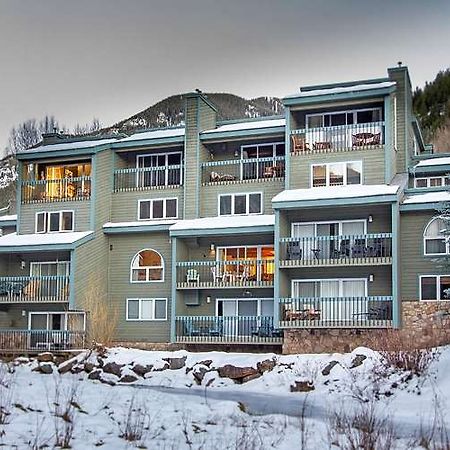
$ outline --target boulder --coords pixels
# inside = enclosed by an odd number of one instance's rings
[[[91,362],[87,362],[89,361],[85,362],[83,366],[83,370],[87,373],[89,373],[93,371],[95,367],[95,365]]]
[[[364,360],[367,359],[367,356],[361,354],[357,354],[351,363],[350,369],[357,367],[363,364]]]
[[[276,361],[273,359],[269,360],[268,358],[267,360],[261,361],[257,363],[257,370],[262,374],[273,370],[276,364]]]
[[[37,361],[40,362],[53,362],[54,360],[54,355],[50,352],[44,352],[37,355]]]
[[[313,382],[309,381],[295,381],[293,386],[292,384],[290,387],[290,391],[293,392],[309,392],[315,389]]]
[[[194,379],[198,385],[201,385],[204,377],[207,372],[209,372],[209,369],[205,367],[200,367],[202,366],[198,367],[195,367],[192,373],[194,378]]]
[[[258,373],[258,370],[252,367],[238,367],[231,365],[225,365],[217,369],[220,377],[225,378],[229,378],[235,380],[239,380],[245,377],[247,377]]]
[[[84,371],[84,367],[80,365],[77,365],[73,367],[71,371],[74,374],[78,374]]]
[[[321,372],[323,376],[328,376],[333,368],[338,364],[338,361],[333,360],[328,363]]]
[[[122,364],[118,364],[114,362],[112,362],[104,364],[102,368],[103,372],[115,375],[118,377],[122,376],[121,375],[121,370],[124,365]]]
[[[195,365],[199,364],[197,365],[203,365],[209,367],[211,366],[212,362],[212,360],[204,360],[199,362]]]
[[[88,376],[88,379],[95,380],[99,380],[100,378],[101,372],[102,374],[101,370],[95,370],[91,372],[90,372]]]
[[[53,368],[52,364],[47,363],[43,363],[39,365],[39,371],[44,374],[52,374],[53,372]]]
[[[58,367],[58,371],[60,374],[64,374],[71,371],[76,366],[78,362],[76,359],[71,359],[73,360],[69,360],[63,363]]]
[[[114,386],[118,383],[112,379],[108,377],[109,378],[104,378],[100,376],[99,379],[100,382],[104,384],[111,385],[109,386]]]
[[[171,370],[176,370],[180,369],[184,367],[186,361],[186,357],[183,357],[179,358],[163,358],[163,360],[167,362],[169,365],[168,369]]]
[[[166,360],[163,367],[153,367],[152,370],[153,371],[157,372],[162,371],[169,369],[170,366],[168,362]]]
[[[138,379],[139,378],[134,375],[130,374],[125,374],[127,375],[123,375],[119,380],[119,382],[124,383],[131,383],[137,381]]]
[[[149,372],[151,371],[153,366],[152,365],[148,365],[144,366],[139,364],[135,364],[131,369],[137,375],[143,377]]]
[[[242,383],[245,383],[258,378],[262,376],[262,374],[258,372],[257,373],[243,377],[241,380]]]

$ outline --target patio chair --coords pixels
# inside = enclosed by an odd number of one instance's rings
[[[200,281],[200,277],[199,272],[195,269],[188,269],[186,273],[186,282],[189,283],[199,283]]]
[[[355,258],[361,258],[366,256],[366,243],[365,239],[355,239],[354,244],[352,247],[352,257]]]
[[[350,255],[350,240],[348,239],[342,239],[339,244],[339,248],[334,250],[332,253],[332,258],[342,258],[349,257]]]
[[[213,324],[208,327],[208,331],[207,334],[214,337],[221,336],[223,332],[223,328],[222,319],[221,317],[217,317]]]
[[[309,150],[309,146],[306,142],[305,135],[303,134],[293,134],[292,136],[291,134],[291,139],[292,143],[291,152],[294,155],[298,155],[305,151],[305,150]]]
[[[287,246],[287,256],[289,260],[301,260],[302,258],[302,249],[300,246],[300,242],[289,242]]]
[[[352,146],[356,147],[358,146],[379,145],[381,141],[381,133],[362,132],[364,133],[357,133],[352,135]]]
[[[313,149],[316,150],[327,150],[332,149],[332,143],[328,141],[324,141],[322,142],[315,142],[313,145]]]
[[[200,336],[201,334],[201,330],[190,320],[184,320],[184,325],[185,335],[188,336]]]
[[[226,273],[223,271],[221,271],[220,267],[214,266],[210,268],[212,274],[214,283],[221,282],[222,284],[225,280]]]
[[[249,280],[250,270],[249,266],[244,266],[244,267],[241,273],[238,274],[238,280],[240,283],[244,283],[248,281]]]

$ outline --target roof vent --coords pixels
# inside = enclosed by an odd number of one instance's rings
[[[398,67],[402,67],[402,61],[398,61],[398,63],[397,61]]]

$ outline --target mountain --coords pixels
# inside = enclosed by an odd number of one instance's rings
[[[168,97],[140,112],[109,127],[101,131],[112,132],[129,132],[136,129],[160,127],[179,125],[184,123],[184,106],[185,94],[181,94]],[[272,97],[260,97],[248,100],[232,94],[222,93],[205,94],[208,98],[218,109],[219,120],[225,120],[271,116],[283,113],[283,106],[280,99]]]
[[[14,205],[15,201],[15,194],[17,174],[16,169],[16,162],[14,158],[10,156],[8,156],[0,160],[0,209],[6,207],[11,200],[13,210],[15,209]],[[9,211],[8,214],[13,212]]]

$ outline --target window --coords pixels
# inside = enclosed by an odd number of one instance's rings
[[[434,177],[429,177],[415,178],[414,180],[415,188],[423,188],[436,187],[449,186],[450,184],[450,177],[446,176],[432,176]]]
[[[142,282],[160,282],[164,281],[164,262],[162,256],[156,251],[152,249],[146,249],[142,250],[134,256],[131,265],[131,282],[135,283]]]
[[[333,186],[362,184],[362,161],[356,161],[354,162],[343,162],[320,164],[315,164],[311,166],[312,178],[312,187]]]
[[[420,300],[450,300],[450,275],[427,275],[420,277]]]
[[[306,120],[307,128],[318,128],[332,126],[346,125],[368,123],[378,122],[382,120],[382,112],[381,108],[367,108],[363,109],[344,111],[337,111],[328,113],[312,114],[306,116]]]
[[[262,193],[245,193],[243,194],[227,194],[219,195],[219,216],[230,215],[237,215],[262,214]]]
[[[137,172],[137,176],[136,183],[137,187],[168,186],[166,185],[181,185],[182,175],[181,169],[182,161],[182,152],[173,152],[171,153],[163,153],[147,155],[139,155],[137,158],[137,168],[142,170]]]
[[[292,280],[292,298],[355,298],[367,296],[367,279],[350,278],[346,279],[324,279]]]
[[[40,212],[36,213],[36,217],[35,228],[36,233],[68,232],[74,230],[74,211],[53,211],[51,212]]]
[[[178,214],[177,215],[178,198],[166,198],[162,199],[139,200],[138,205],[138,220],[152,220],[171,218],[177,218]]]
[[[424,232],[424,255],[441,255],[450,254],[450,242],[448,238],[450,234],[449,219],[445,219],[442,217],[435,217],[427,225]]]
[[[131,321],[165,320],[167,320],[167,298],[133,298],[131,299],[127,299],[126,308],[126,320]]]
[[[241,180],[267,178],[280,177],[284,176],[284,162],[283,157],[285,154],[285,146],[284,142],[277,142],[275,143],[267,143],[241,146],[241,175]]]

